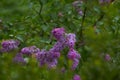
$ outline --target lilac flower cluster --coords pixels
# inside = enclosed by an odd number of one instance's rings
[[[64,49],[65,45],[63,44],[65,44],[65,40],[64,36],[65,32],[64,28],[54,28],[56,29],[52,30],[52,34],[57,40],[57,41],[49,51],[43,50],[42,51],[37,53],[36,55],[37,61],[38,61],[40,66],[42,66],[46,64],[48,67],[49,68],[51,68],[56,67],[56,66],[58,62],[57,60],[60,56],[60,51]]]
[[[52,68],[56,67],[57,63],[57,58],[61,57],[60,56],[60,53],[59,52],[55,52],[43,50],[42,51],[37,53],[36,56],[38,63],[39,61],[39,66],[42,66],[46,64],[48,67],[48,68]]]
[[[111,60],[111,56],[108,54],[106,54],[104,58],[106,61],[110,61]]]
[[[21,63],[26,63],[26,62],[23,57],[23,55],[25,55],[32,56],[30,55],[35,54],[41,51],[40,50],[40,49],[35,46],[28,46],[30,47],[26,47],[22,48],[20,52],[16,54],[16,55],[13,60],[14,62]]]
[[[112,1],[110,0],[99,0],[100,5],[101,4],[106,3],[110,3]]]
[[[26,61],[24,59],[22,54],[21,53],[17,53],[15,57],[14,56],[13,60],[15,63],[19,63],[26,64]]]
[[[75,70],[79,63],[79,60],[81,56],[80,55],[74,48],[75,42],[76,42],[75,35],[76,34],[68,33],[70,34],[66,34],[66,43],[69,48],[69,50],[68,55],[67,55],[69,59],[73,61],[72,69]]]
[[[1,45],[2,46],[1,51],[4,52],[8,52],[12,50],[17,49],[19,44],[20,44],[20,42],[16,40],[6,40],[2,42]]]
[[[25,47],[21,49],[21,53],[27,55],[32,55],[34,53],[40,52],[40,49],[35,46],[31,46],[29,47]]]
[[[39,62],[40,67],[41,66],[47,64],[49,68],[55,67],[57,64],[57,60],[60,56],[60,52],[66,47],[68,47],[70,49],[68,53],[68,58],[73,61],[72,69],[74,70],[77,66],[79,62],[80,56],[80,55],[75,49],[74,51],[74,46],[76,41],[75,36],[75,34],[69,33],[68,34],[66,33],[65,32],[64,28],[56,28],[52,30],[52,34],[57,40],[57,41],[49,51],[43,50],[40,52],[36,54],[36,57]]]
[[[69,51],[67,57],[71,60],[73,61],[72,68],[74,70],[75,70],[79,63],[80,55],[74,48],[76,40],[75,37],[76,37],[75,34],[71,33],[65,33],[65,29],[63,28],[56,28],[52,30],[52,34],[55,38],[57,41],[53,46],[52,48],[47,51],[45,50],[41,50],[35,46],[31,46],[22,48],[20,51],[20,52],[17,53],[13,60],[14,62],[21,63],[26,63],[24,56],[25,57],[24,55],[27,55],[28,57],[34,55],[35,55],[35,57],[39,64],[39,66],[47,65],[48,68],[52,68],[56,67],[57,63],[58,63],[58,59],[60,56],[60,52],[66,47],[70,48],[69,49]],[[3,41],[2,44],[2,50],[5,51],[10,51],[14,49],[18,48],[19,42],[20,41],[14,40],[5,40],[7,41]]]
[[[69,59],[73,61],[72,68],[71,66],[72,70],[75,70],[79,63],[79,60],[81,56],[80,55],[74,48],[76,40],[75,38],[76,38],[75,34],[71,33],[67,33],[69,34],[65,33],[65,32],[64,28],[56,28],[52,30],[52,35],[56,38],[57,42],[54,44],[52,48],[47,51],[43,49],[44,50],[41,50],[35,46],[31,46],[22,48],[19,53],[17,53],[13,59],[13,61],[16,63],[20,63],[25,64],[27,63],[25,59],[25,56],[23,55],[29,56],[27,57],[34,55],[35,55],[35,57],[39,64],[39,66],[43,66],[46,65],[49,69],[54,68],[56,67],[58,62],[58,58],[60,57],[60,52],[66,47],[70,48],[69,49],[68,56],[67,54],[68,59]],[[21,43],[19,41],[15,40],[5,40],[7,41],[3,41],[1,45],[2,45],[2,49],[0,50],[4,50],[2,51],[7,52],[15,49],[19,47],[17,46]],[[79,75],[75,75],[73,79],[74,80],[80,80],[80,79]],[[65,72],[65,68],[63,68],[62,70],[63,74]]]
[[[59,41],[62,39],[65,33],[65,32],[64,28],[56,28],[52,30],[52,35]]]
[[[81,80],[80,76],[76,74],[75,74],[73,78],[73,80]]]
[[[84,2],[81,0],[78,0],[74,1],[72,5],[73,5],[73,6],[76,10],[78,13],[78,14],[82,16],[83,14],[83,12],[81,8],[80,10],[80,5]]]

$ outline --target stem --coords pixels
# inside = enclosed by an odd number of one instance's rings
[[[105,14],[103,13],[101,13],[100,17],[97,19],[93,25],[93,27],[97,25],[97,23],[103,19]]]
[[[80,36],[79,38],[80,38],[78,42],[77,47],[78,49],[80,46],[84,46],[83,34],[83,30],[85,18],[86,17],[87,7],[85,7],[83,13],[82,21],[81,24],[81,28],[79,32],[77,33],[81,35]]]
[[[39,16],[43,22],[43,23],[47,25],[46,21],[44,20],[41,14],[43,7],[43,2],[42,4],[41,0],[39,0],[40,7],[39,12],[38,11]]]
[[[41,1],[42,0],[39,0],[40,7],[39,14],[41,17],[41,13],[42,11],[43,5]]]
[[[80,32],[81,40],[83,40],[83,29],[85,17],[87,9],[87,7],[85,7],[83,14],[81,25],[81,29]]]

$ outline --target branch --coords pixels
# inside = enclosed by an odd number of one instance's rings
[[[101,13],[100,17],[97,19],[93,25],[93,27],[97,25],[97,23],[103,19],[105,14],[103,13]]]

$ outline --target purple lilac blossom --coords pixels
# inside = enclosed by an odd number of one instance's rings
[[[112,1],[110,0],[99,0],[99,2],[100,4],[105,3],[110,3]]]
[[[72,70],[75,70],[77,67],[79,63],[79,60],[81,56],[80,55],[76,50],[72,49],[70,49],[70,51],[68,53],[68,58],[73,61],[72,68]]]
[[[31,47],[26,47],[22,48],[21,52],[22,54],[31,55],[33,53],[41,52],[40,51],[40,49],[35,46],[29,46]]]
[[[83,11],[81,10],[79,10],[78,13],[81,17],[83,15]]]
[[[110,55],[108,53],[107,55],[106,53],[105,58],[106,61],[110,61],[111,59]]]
[[[55,68],[58,62],[57,59],[52,59],[48,61],[47,60],[47,65],[49,69],[54,68]]]
[[[78,14],[81,16],[83,15],[83,12],[81,8],[80,9],[80,5],[84,2],[83,1],[77,0],[75,1],[74,1],[72,5],[73,5]]]
[[[39,66],[42,66],[46,64],[47,52],[46,50],[41,50],[41,51],[36,53],[36,58],[39,63]]]
[[[60,57],[60,52],[50,51],[48,51],[47,56],[47,57],[52,59],[55,58],[56,58],[56,59]]]
[[[76,74],[75,74],[73,78],[73,80],[81,80],[80,76]]]
[[[17,63],[21,63],[25,64],[26,62],[23,57],[21,53],[17,53],[15,57],[14,56],[13,61]]]
[[[36,55],[37,61],[38,61],[40,66],[42,66],[46,64],[47,64],[48,68],[51,68],[56,67],[57,63],[57,59],[60,57],[60,53],[58,52],[56,52],[43,50],[42,51],[37,53]]]
[[[72,70],[75,70],[77,67],[79,63],[79,60],[78,59],[74,59],[73,61],[72,68],[71,66]]]
[[[64,28],[56,28],[52,30],[52,35],[58,40],[62,39],[64,35],[65,31]]]
[[[80,59],[81,56],[80,55],[76,50],[72,49],[70,49],[67,56],[68,56],[68,58],[72,60],[76,59]]]
[[[72,4],[76,9],[79,5],[80,4],[84,3],[82,2],[84,1],[77,0],[73,2]]]
[[[2,49],[2,52],[7,52],[18,48],[18,45],[21,43],[19,41],[15,40],[6,40],[1,43],[2,47],[1,51]]]
[[[73,48],[75,44],[76,41],[75,36],[76,38],[75,34],[71,33],[67,34],[66,35],[66,44],[67,44],[69,48]]]
[[[54,46],[49,50],[52,51],[59,52],[62,51],[65,47],[65,42],[63,42],[57,41]]]
[[[68,58],[72,60],[73,62],[72,68],[74,71],[77,66],[79,62],[80,56],[80,55],[75,49],[74,51],[74,46],[76,41],[75,36],[75,34],[70,33],[65,35],[65,33],[64,28],[56,28],[52,30],[53,37],[54,36],[57,40],[57,41],[49,51],[43,50],[36,53],[36,58],[39,63],[40,66],[47,65],[48,68],[51,68],[56,67],[57,63],[58,63],[57,60],[60,56],[60,52],[66,47],[68,46],[70,49],[68,53]]]

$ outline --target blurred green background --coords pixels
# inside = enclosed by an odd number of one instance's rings
[[[82,11],[83,11],[83,15],[79,15],[76,10],[73,6],[72,3],[76,0],[6,0],[1,0],[0,3],[0,44],[3,40],[10,39],[16,39],[20,41],[21,43],[18,50],[14,51],[10,53],[6,53],[0,54],[0,80],[55,80],[72,80],[74,74],[78,74],[80,75],[82,80],[120,80],[120,5],[120,0],[115,0],[111,3],[103,4],[99,4],[98,0],[83,0],[83,4],[79,6]],[[27,58],[28,60],[28,64],[24,66],[19,64],[12,63],[12,59],[19,50],[23,47],[28,46],[35,45],[41,49],[50,49],[56,41],[51,35],[51,30],[55,28],[56,27],[64,27],[67,33],[74,33],[76,34],[77,42],[75,47],[81,55],[81,57],[80,62],[78,67],[75,71],[71,71],[70,68],[70,64],[67,58],[66,59],[67,50],[62,51],[61,54],[62,55],[59,60],[57,68],[50,70],[49,70],[45,67],[40,68],[34,58]],[[109,61],[105,61],[104,57],[106,53],[107,54],[111,55],[111,60]],[[62,68],[65,67],[66,71],[62,74],[61,69]],[[60,16],[61,12],[63,16]]]

